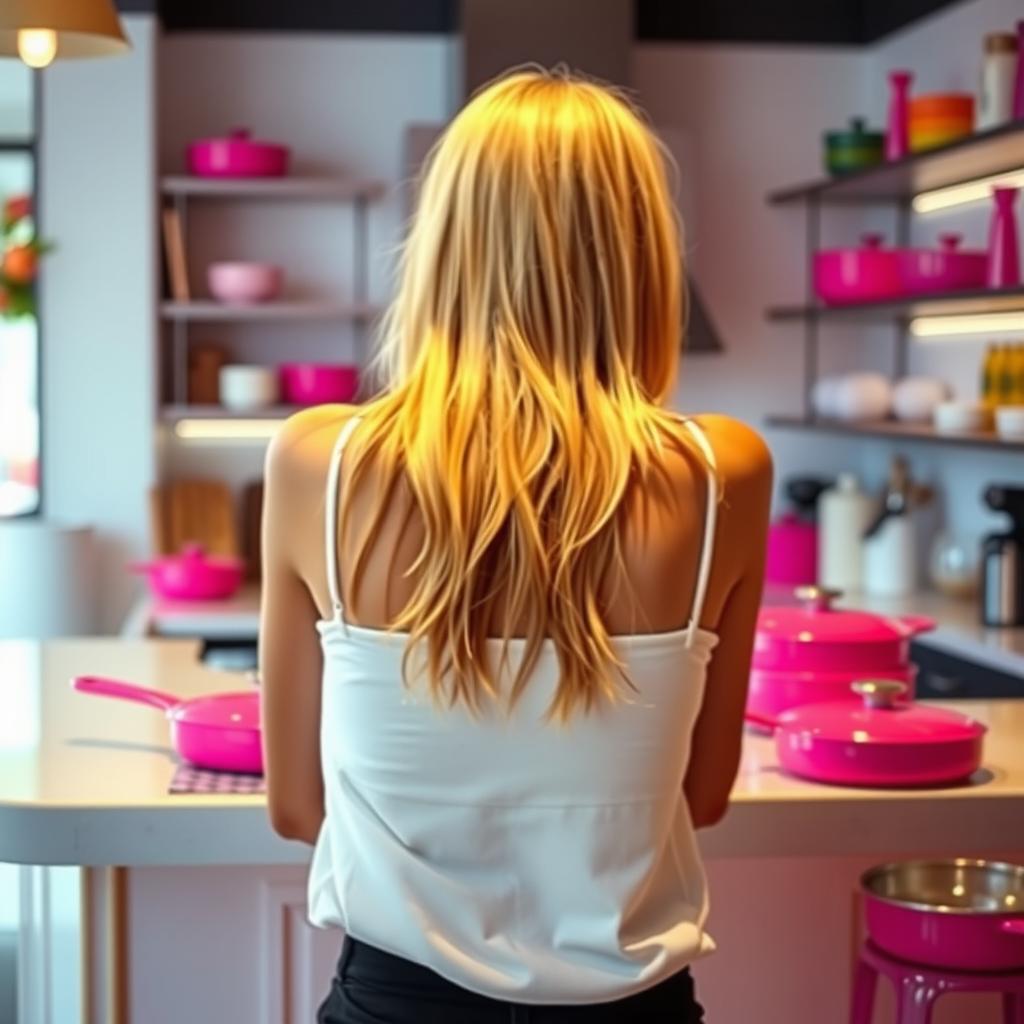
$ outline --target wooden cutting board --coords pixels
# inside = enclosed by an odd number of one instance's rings
[[[247,578],[252,581],[259,581],[261,577],[261,526],[264,488],[262,481],[252,481],[245,486],[242,493],[242,536],[243,554],[247,567]]]
[[[229,486],[223,481],[207,479],[183,479],[152,488],[150,497],[152,542],[156,554],[178,554],[186,544],[199,543],[211,554],[238,558],[240,552],[235,507]]]

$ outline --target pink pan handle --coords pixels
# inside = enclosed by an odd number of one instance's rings
[[[1016,918],[1003,921],[1000,926],[1002,932],[1024,938],[1024,918]]]
[[[72,688],[80,692],[132,701],[152,706],[164,711],[170,710],[181,702],[177,697],[160,691],[104,677],[78,676],[72,679]]]
[[[772,732],[776,731],[779,725],[778,720],[772,716],[748,709],[745,712],[744,717],[747,722],[758,726]]]

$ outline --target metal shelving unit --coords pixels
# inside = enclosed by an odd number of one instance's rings
[[[1017,439],[1003,438],[991,432],[939,432],[930,426],[890,420],[850,422],[811,417],[771,416],[767,420],[767,425],[781,429],[820,433],[828,435],[930,443],[1013,452],[1024,452],[1024,438]]]
[[[903,301],[827,306],[818,302],[813,285],[813,253],[822,247],[822,215],[826,207],[883,205],[894,209],[896,245],[908,245],[913,197],[920,193],[1024,168],[1024,122],[1018,121],[940,147],[857,172],[776,190],[766,197],[769,205],[804,205],[807,266],[804,304],[773,307],[765,311],[768,320],[797,322],[803,324],[803,415],[799,417],[771,417],[768,424],[837,433],[836,427],[812,416],[811,392],[817,377],[822,326],[834,321],[892,322],[893,326],[893,373],[898,377],[906,373],[909,322],[917,317],[1024,311],[1024,286],[999,290],[977,290],[907,299]],[[908,436],[893,430],[856,429],[853,424],[843,433],[883,437]],[[979,435],[971,444],[1006,444],[993,435]],[[951,435],[939,434],[932,439],[951,442]]]

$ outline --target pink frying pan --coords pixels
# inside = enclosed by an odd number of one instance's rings
[[[182,758],[199,768],[260,775],[263,769],[258,691],[227,692],[183,700],[163,692],[103,677],[79,676],[72,679],[72,687],[79,692],[128,700],[152,706],[164,711],[170,723],[173,746]]]

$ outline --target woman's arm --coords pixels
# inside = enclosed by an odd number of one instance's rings
[[[683,786],[695,828],[716,824],[724,816],[740,762],[744,715],[757,614],[761,599],[772,484],[771,454],[758,434],[741,423],[715,418],[715,429],[709,431],[724,483],[724,501],[720,507],[715,550],[718,564],[712,569],[727,572],[731,581],[717,627],[719,641],[709,666],[705,695],[692,740],[691,758]]]
[[[262,537],[263,578],[260,630],[260,671],[262,691],[262,724],[268,807],[273,828],[283,837],[314,843],[324,817],[319,737],[322,660],[316,629],[319,613],[298,568],[300,551],[322,534],[322,490],[326,485],[326,459],[318,455],[317,428],[323,425],[323,412],[299,414],[284,424],[269,446],[265,467]]]

